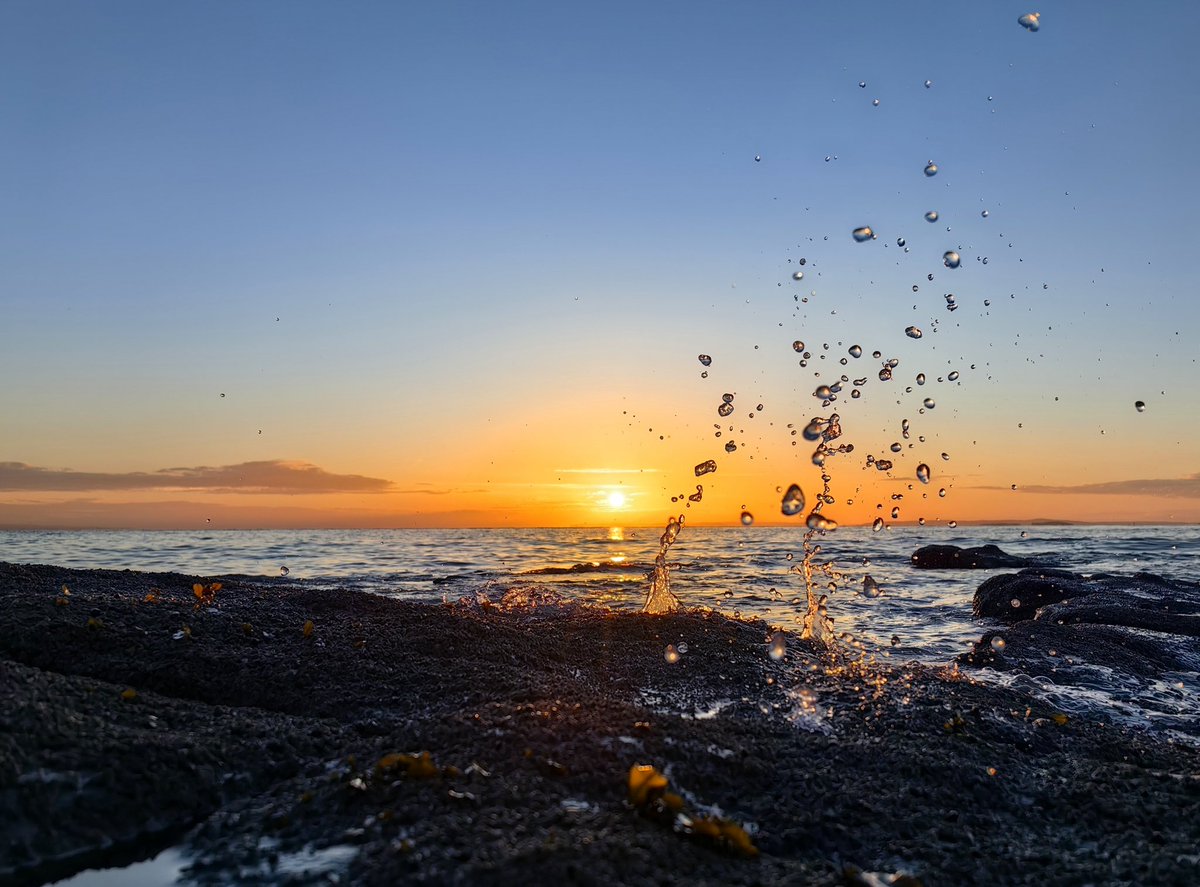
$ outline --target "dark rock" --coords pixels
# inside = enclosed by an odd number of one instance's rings
[[[1021,860],[1003,871],[1002,883],[1189,883],[1200,827],[1194,748],[1128,732],[1096,719],[1056,723],[1051,706],[1028,693],[967,680],[953,670],[870,662],[792,638],[783,662],[766,655],[765,626],[696,611],[656,617],[578,609],[427,606],[349,591],[250,581],[227,585],[217,599],[224,616],[192,608],[194,577],[0,565],[0,713],[0,884],[37,884],[108,860],[100,855],[116,841],[144,859],[197,823],[178,846],[196,883],[298,884],[335,877],[361,885],[563,883],[838,884],[845,860],[872,871],[908,870],[928,884],[995,883],[997,860]],[[668,773],[672,790],[749,825],[761,855],[751,861],[696,842],[629,806],[625,779],[637,763]],[[1004,657],[1045,648],[1054,637],[1109,644],[1113,666],[1133,667],[1159,651],[1159,669],[1186,661],[1186,647],[1154,647],[1153,632],[1032,620],[1011,629]],[[376,766],[388,754],[429,752],[439,772],[419,777]],[[690,652],[673,665],[664,662],[664,645],[685,638]],[[104,630],[85,628],[89,607],[102,609]],[[72,606],[53,604],[62,583],[72,588]],[[273,640],[251,645],[242,623]],[[178,641],[178,609],[194,631]],[[143,602],[150,586],[160,588],[163,603]]]
[[[1074,597],[1092,593],[1093,588],[1088,587],[1081,576],[1066,571],[1036,568],[1023,570],[1016,574],[1004,574],[990,577],[979,586],[973,598],[973,612],[976,618],[993,618],[1012,623],[1034,618],[1038,608]]]
[[[914,567],[926,569],[999,569],[1035,566],[1037,561],[1008,554],[992,543],[981,546],[968,548],[951,545],[931,545],[920,548],[911,555],[911,562]]]

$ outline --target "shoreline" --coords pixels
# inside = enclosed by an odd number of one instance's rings
[[[175,845],[190,861],[188,883],[227,883],[237,872],[258,871],[259,883],[322,883],[329,870],[306,879],[278,863],[309,850],[339,848],[336,871],[354,883],[504,883],[556,879],[570,883],[844,883],[844,866],[885,873],[906,872],[927,883],[1187,883],[1200,860],[1200,781],[1197,750],[1097,721],[1069,719],[1018,692],[979,683],[952,667],[863,663],[851,648],[829,654],[790,636],[784,660],[768,657],[767,626],[697,610],[659,617],[611,613],[578,605],[438,605],[398,601],[361,592],[311,589],[273,577],[203,577],[0,563],[1,760],[0,879],[28,885],[95,865],[116,846],[134,860]],[[727,841],[704,843],[628,800],[628,771],[641,764],[663,772],[695,816],[708,813],[744,827],[758,854],[751,859]],[[391,756],[428,752],[435,772],[409,765],[376,766]],[[192,585],[223,584],[199,609]],[[669,664],[663,649],[684,642],[688,651]]]

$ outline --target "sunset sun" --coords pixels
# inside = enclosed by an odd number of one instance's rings
[[[625,494],[619,491],[614,491],[607,494],[606,501],[610,508],[617,509],[623,508],[626,504],[627,498]]]

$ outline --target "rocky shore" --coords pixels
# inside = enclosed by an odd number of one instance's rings
[[[873,663],[851,648],[830,652],[790,638],[783,659],[769,656],[768,627],[699,611],[654,618],[530,600],[436,606],[252,577],[203,577],[0,564],[0,884],[37,884],[92,867],[144,859],[173,846],[185,861],[181,883],[654,884],[892,883],[896,874],[934,884],[1193,884],[1200,867],[1200,760],[1195,747],[1064,714],[1019,693],[975,682],[967,670]]]

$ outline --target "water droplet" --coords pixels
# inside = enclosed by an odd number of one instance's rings
[[[728,417],[735,410],[732,404],[728,402],[723,402],[717,407],[718,414],[722,417]]]
[[[899,453],[902,449],[902,445],[898,442],[893,442],[890,446],[891,452],[895,453]]]
[[[681,654],[686,654],[688,651],[688,644],[685,642],[679,642],[676,646],[677,651]]]
[[[943,262],[945,266],[952,269],[960,267],[961,259],[958,253],[952,250],[950,251],[946,251],[943,255]]]
[[[989,216],[989,211],[984,209],[981,213],[981,217],[984,218],[988,218]]]
[[[924,168],[924,174],[928,177],[932,177],[936,175],[938,171],[938,167],[931,159]]]
[[[949,381],[954,382],[952,381],[957,381],[960,375],[958,371],[952,371],[947,377]]]
[[[280,576],[287,576],[290,572],[288,566],[280,566]]]
[[[1035,13],[1022,14],[1018,19],[1018,23],[1030,32],[1036,32],[1040,26],[1040,13]]]
[[[919,328],[915,326],[910,326],[905,329],[905,334],[909,337],[915,339],[921,338],[923,334]]]
[[[813,396],[819,399],[826,400],[833,396],[833,390],[827,385],[821,385],[816,388]]]
[[[704,354],[698,355],[698,359],[701,364],[706,367],[711,365],[712,359],[710,355]]]
[[[878,107],[880,104],[880,100],[876,98],[877,99],[873,99],[872,104],[873,106]]]
[[[225,398],[226,396],[226,394],[222,392],[220,395],[221,398]]]
[[[938,496],[941,498],[945,498],[947,492],[944,487],[938,490]]]
[[[761,162],[761,155],[755,155],[754,160],[756,162]]]
[[[1016,484],[1012,484],[1011,486],[1011,490],[1015,491],[1017,490],[1017,486]]]
[[[697,477],[717,471],[717,463],[713,460],[707,460],[707,461],[697,464],[694,469],[695,474]]]
[[[794,272],[792,276],[793,280],[799,281],[804,278],[804,272],[797,270],[799,271]]]
[[[1018,598],[1014,598],[1010,600],[1010,604],[1014,609],[1021,607],[1021,602]]]
[[[1002,652],[1006,646],[1006,642],[1004,638],[998,635],[993,637],[990,643],[993,650],[997,652]]]
[[[953,529],[958,527],[957,521],[953,520],[952,520],[948,522],[948,524],[949,528]]]
[[[754,521],[753,515],[747,511],[743,511],[740,516],[740,519],[743,526],[751,526]]]
[[[852,234],[853,238],[856,242],[864,242],[870,240],[874,237],[874,233],[870,227],[864,226],[853,230]]]
[[[798,353],[802,353],[805,348],[805,343],[800,340],[795,340],[792,344],[793,350]]]
[[[778,630],[771,634],[768,654],[772,660],[782,660],[786,654],[786,637],[784,631]]]
[[[827,531],[831,531],[836,529],[838,525],[836,521],[815,511],[810,513],[806,520],[806,525],[810,530]]]
[[[864,350],[858,345],[856,344],[851,346],[848,350],[849,355],[854,358],[860,358]]]
[[[924,407],[927,409],[933,409],[936,405],[935,401],[931,398],[926,398],[923,402]]]
[[[725,444],[724,448],[727,453],[732,453],[737,450],[737,446],[735,442],[730,441]]]
[[[944,461],[949,461],[950,457],[948,453],[944,451],[941,455],[941,456]]]
[[[805,497],[803,492],[798,484],[791,484],[787,489],[782,499],[781,506],[782,513],[786,516],[794,516],[802,511],[805,506]]]
[[[860,81],[858,85],[860,86],[858,87],[865,89],[866,85],[867,85],[865,81]]]
[[[924,214],[925,221],[932,223],[937,221],[939,216],[938,212],[935,210],[930,210]]]
[[[916,377],[916,381],[919,386],[923,386],[926,382],[926,377],[924,373],[919,373]]]
[[[1135,407],[1136,411],[1140,413],[1145,411],[1146,406],[1144,402],[1139,400],[1135,402]]]
[[[667,663],[673,664],[679,661],[680,657],[680,654],[674,644],[668,644],[664,652],[664,658]]]
[[[879,532],[883,530],[884,526],[884,522],[882,518],[876,517],[872,524],[872,528],[873,532]]]
[[[928,465],[924,463],[920,463],[916,470],[916,477],[921,483],[928,484],[930,480],[930,469]]]
[[[905,238],[901,237],[896,240],[897,246],[902,247],[906,246]]]
[[[927,89],[931,88],[932,84],[932,80],[925,80],[924,83],[924,87]]]

